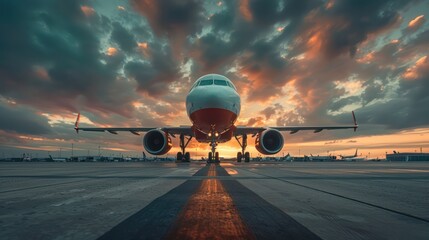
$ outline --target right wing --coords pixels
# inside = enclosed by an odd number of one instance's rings
[[[187,136],[193,136],[192,126],[169,127],[139,127],[125,128],[119,127],[97,128],[79,128],[80,113],[78,113],[77,119],[75,123],[75,129],[77,133],[81,130],[84,131],[107,132],[106,131],[113,134],[118,134],[119,131],[122,131],[129,132],[135,135],[140,135],[139,132],[146,132],[151,131],[149,130],[159,129],[169,134],[174,136],[174,134],[183,134]]]
[[[352,110],[352,115],[354,123],[354,125],[349,125],[327,126],[295,126],[273,127],[243,127],[239,126],[236,128],[235,135],[238,136],[238,135],[257,134],[267,129],[275,129],[279,131],[289,131],[291,135],[292,134],[299,132],[297,131],[306,130],[311,130],[315,133],[321,132],[323,130],[349,129],[354,129],[355,132],[358,127],[358,125],[355,116],[354,112]]]

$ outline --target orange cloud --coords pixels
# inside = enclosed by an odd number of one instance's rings
[[[34,69],[34,73],[39,79],[46,80],[50,80],[50,77],[48,71],[43,67],[39,66],[35,66]]]
[[[86,6],[81,6],[81,10],[87,17],[92,15],[96,12],[95,11],[92,7]]]
[[[107,55],[109,56],[113,56],[117,54],[117,49],[113,47],[109,47],[106,52]]]
[[[424,15],[419,15],[421,16],[418,16],[409,22],[408,27],[409,28],[417,29],[418,28],[425,22],[425,18]]]
[[[408,68],[403,75],[404,78],[408,80],[413,80],[418,78],[422,75],[422,71],[426,69],[429,69],[429,61],[427,56],[423,56],[417,60],[414,66]]]
[[[331,0],[327,2],[325,6],[326,9],[330,9],[334,6],[335,2],[334,0]]]
[[[356,60],[357,62],[362,63],[367,63],[367,64],[371,63],[374,59],[374,54],[375,52],[373,51],[369,53],[364,56],[357,59]]]
[[[249,7],[249,0],[241,0],[239,6],[239,10],[242,15],[243,16],[245,20],[250,21],[254,18],[253,17]]]
[[[148,44],[147,42],[139,42],[138,45],[138,49],[143,53],[145,57],[149,57],[150,53],[149,49]]]

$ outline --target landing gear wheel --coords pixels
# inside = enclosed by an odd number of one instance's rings
[[[241,162],[242,158],[242,156],[241,152],[238,152],[237,155],[237,162]]]
[[[186,148],[191,140],[192,138],[192,136],[187,137],[186,138],[184,134],[180,134],[180,138],[179,136],[180,141],[179,145],[180,145],[181,152],[178,152],[177,155],[177,162],[189,162],[190,160],[190,156],[189,152],[187,152],[185,153]]]
[[[211,162],[213,157],[212,154],[212,152],[209,152],[208,155],[208,162]]]
[[[217,162],[218,164],[219,160],[219,152],[216,152],[215,155],[215,162]]]
[[[178,152],[177,155],[177,159],[175,160],[179,161],[182,161],[183,157],[183,154],[180,152]]]
[[[250,153],[249,152],[245,152],[244,159],[245,157],[245,162],[249,162],[250,160]]]

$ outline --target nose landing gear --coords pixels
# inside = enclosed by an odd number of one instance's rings
[[[213,137],[210,144],[211,148],[211,152],[208,153],[208,158],[207,162],[210,163],[220,163],[219,154],[219,152],[216,152],[216,148],[217,144],[214,138]]]
[[[216,141],[219,136],[219,133],[214,130],[215,126],[213,124],[212,126],[212,131],[208,133],[208,137],[210,138],[210,142],[211,152],[208,153],[208,158],[207,163],[220,163],[219,154],[219,152],[216,152],[217,142],[218,141]]]

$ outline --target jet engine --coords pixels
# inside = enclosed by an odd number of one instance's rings
[[[165,154],[172,148],[172,144],[171,139],[166,132],[163,131],[158,129],[155,129],[148,131],[145,135],[143,139],[143,143],[145,150],[149,153],[153,155],[161,155]]]
[[[255,146],[258,151],[263,154],[270,155],[278,153],[282,149],[284,144],[284,140],[282,135],[278,130],[272,129],[267,129],[257,135],[255,143]]]

